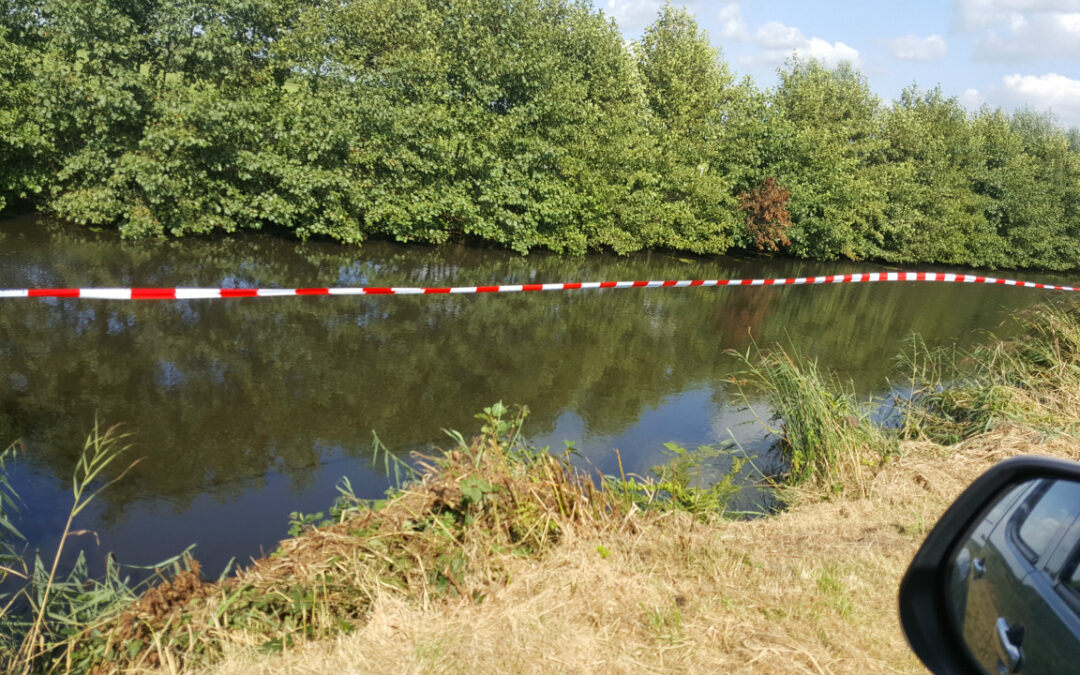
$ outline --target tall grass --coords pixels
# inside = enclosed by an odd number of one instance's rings
[[[82,628],[132,602],[140,589],[121,576],[118,566],[108,559],[104,577],[96,580],[90,577],[84,552],[80,551],[72,568],[66,575],[60,576],[60,564],[75,537],[89,533],[74,529],[76,517],[106,489],[121,478],[138,462],[132,462],[117,471],[110,471],[130,447],[123,442],[128,437],[115,426],[103,429],[96,421],[81,450],[72,478],[72,504],[51,563],[47,564],[36,553],[31,562],[22,546],[26,540],[13,524],[12,516],[20,500],[8,479],[7,464],[15,458],[16,444],[0,454],[0,581],[15,577],[23,584],[7,597],[0,608],[0,667],[6,672],[29,672],[59,668],[70,669],[71,664],[54,658]]]
[[[1004,423],[1024,424],[1047,433],[1080,437],[1080,422],[1074,412],[1080,408],[1080,305],[1044,305],[1017,315],[1021,330],[1018,337],[1002,341],[993,339],[968,351],[946,348],[930,349],[919,336],[912,337],[896,360],[895,375],[908,393],[896,396],[892,404],[899,412],[900,427],[895,430],[873,422],[874,401],[858,402],[850,383],[842,383],[834,374],[821,372],[815,360],[792,355],[779,346],[765,350],[754,345],[740,356],[745,366],[745,387],[739,386],[748,408],[762,398],[772,414],[763,424],[778,437],[779,450],[787,466],[786,485],[819,485],[838,490],[850,485],[865,493],[867,480],[897,450],[899,438],[928,440],[947,445],[991,430]]]
[[[17,442],[7,447],[0,455],[0,587],[13,577],[23,581],[28,580],[28,573],[18,544],[26,542],[25,536],[14,526],[13,519],[19,510],[19,497],[9,482],[8,473],[8,464],[16,459],[17,453],[21,448],[21,444]],[[12,608],[19,599],[17,593],[0,594],[0,666],[6,666],[8,661],[7,655],[15,654],[19,646],[18,634],[11,616]]]
[[[896,441],[887,431],[872,423],[870,402],[860,405],[850,383],[843,385],[835,375],[822,373],[814,359],[805,359],[801,364],[779,345],[765,351],[754,346],[746,352],[738,355],[745,365],[745,386],[739,386],[744,400],[751,409],[756,398],[763,398],[772,415],[763,422],[767,430],[778,436],[780,452],[787,466],[786,483],[790,485],[812,484],[840,492],[848,485],[865,492],[865,480],[896,450]]]
[[[911,394],[902,406],[904,434],[908,437],[925,439],[945,444],[952,444],[1006,423],[1021,423],[1039,429],[1047,434],[1080,435],[1080,425],[1074,413],[1080,403],[1080,305],[1046,305],[1016,315],[1021,329],[1019,336],[1005,341],[994,341],[967,351],[948,349],[929,349],[921,339],[913,338],[898,359],[898,369],[910,383]]]

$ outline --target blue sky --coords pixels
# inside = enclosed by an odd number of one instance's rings
[[[776,86],[776,69],[793,52],[832,64],[846,59],[865,74],[873,90],[886,101],[897,98],[904,87],[916,82],[924,90],[939,85],[947,95],[955,96],[972,110],[986,104],[1011,111],[1022,106],[1052,111],[1061,126],[1080,126],[1080,0],[975,0],[883,2],[801,2],[790,0],[742,0],[735,2],[691,0],[671,3],[691,10],[736,74],[751,76],[759,88]],[[596,8],[615,18],[627,39],[635,39],[654,19],[664,0],[594,0]]]

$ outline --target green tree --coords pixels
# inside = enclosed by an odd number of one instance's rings
[[[1010,126],[1013,137],[1019,140],[1020,148],[1019,156],[1010,157],[998,170],[1006,174],[1000,179],[1006,182],[998,223],[1009,249],[1023,252],[1018,262],[1024,265],[1061,269],[1070,266],[1080,252],[1080,178],[1080,154],[1070,149],[1068,137],[1054,122],[1051,114],[1022,109],[1012,115]]]
[[[1028,267],[1047,257],[1054,245],[1060,221],[1053,223],[1054,214],[1044,186],[1039,185],[1034,157],[1025,153],[1023,138],[1013,130],[1010,118],[1002,111],[983,108],[972,120],[974,153],[977,160],[971,170],[969,178],[974,192],[986,199],[983,212],[989,227],[1002,243],[1003,255],[1000,261],[987,261],[992,265],[996,262],[1016,267]]]
[[[13,0],[1,0],[0,5],[0,159],[0,212],[8,202],[30,200],[49,185],[49,174],[43,160],[52,150],[48,137],[42,132],[46,117],[42,108],[37,103],[37,93],[40,89],[34,75],[43,39],[40,31],[36,29],[32,11]]]
[[[75,3],[48,0],[21,3],[34,32],[42,37],[41,48],[33,53],[35,104],[43,108],[45,121],[41,129],[52,151],[42,159],[46,170],[53,174],[46,204],[62,216],[84,223],[109,223],[119,221],[125,207],[109,183],[114,177],[115,160],[138,141],[151,98],[145,84],[147,73],[140,68],[147,58],[145,41],[139,37],[146,32],[150,14],[150,2],[97,0]]]
[[[913,86],[905,89],[891,108],[884,114],[881,131],[884,143],[870,170],[869,176],[887,191],[886,204],[877,228],[879,257],[896,262],[924,261],[957,264],[1001,264],[1001,241],[984,216],[989,200],[974,191],[970,178],[978,163],[972,128],[966,111],[955,98],[944,96],[939,88],[924,92]]]
[[[738,174],[730,159],[732,128],[745,92],[737,87],[718,49],[714,48],[689,11],[666,4],[661,10],[658,17],[634,47],[650,110],[649,131],[657,141],[656,187],[661,199],[661,237],[652,244],[704,252],[723,252],[733,244],[740,219],[735,191]]]
[[[864,77],[845,63],[831,69],[814,60],[793,59],[779,72],[780,83],[771,99],[777,113],[770,119],[768,161],[780,184],[791,192],[790,211],[793,226],[790,231],[791,251],[799,256],[826,259],[841,257],[858,258],[873,254],[875,248],[865,242],[872,235],[872,224],[880,219],[883,197],[880,187],[869,180],[864,169],[869,157],[880,146],[877,125],[880,102],[871,92]]]
[[[132,18],[112,40],[124,47],[125,60],[104,70],[99,89],[115,92],[117,102],[129,101],[128,115],[112,127],[82,134],[85,144],[63,160],[59,189],[50,206],[61,216],[81,222],[103,224],[118,222],[123,233],[130,236],[195,233],[274,224],[291,227],[288,193],[274,182],[279,168],[259,157],[259,149],[274,146],[272,111],[282,104],[284,70],[269,57],[268,50],[279,31],[264,3],[241,0],[215,3],[212,9],[190,0],[147,4],[137,22]],[[98,30],[97,14],[86,30]],[[108,43],[102,38],[93,39],[96,48]],[[88,121],[78,119],[73,127],[84,128]]]
[[[331,96],[355,131],[350,143],[350,179],[363,187],[362,217],[366,230],[400,239],[441,242],[453,237],[478,237],[524,252],[537,246],[579,252],[592,245],[626,251],[648,244],[639,230],[640,191],[634,176],[648,166],[640,86],[617,29],[580,2],[528,2],[515,4],[512,12],[497,0],[476,0],[448,5],[402,0],[388,3],[358,2],[342,6],[329,22],[324,62],[330,77],[308,73],[303,81],[310,95]]]

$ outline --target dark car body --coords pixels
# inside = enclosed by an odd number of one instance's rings
[[[966,542],[955,553],[949,576],[951,620],[974,659],[986,673],[1053,673],[1080,672],[1077,650],[1080,639],[1080,515],[1080,482],[1046,479],[1018,485],[1001,497],[972,530]]]

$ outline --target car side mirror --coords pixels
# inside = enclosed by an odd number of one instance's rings
[[[1000,462],[974,481],[943,514],[918,551],[901,582],[899,594],[900,619],[906,636],[917,657],[934,673],[1016,673],[1073,672],[1080,663],[1080,463],[1040,457],[1017,457]]]

